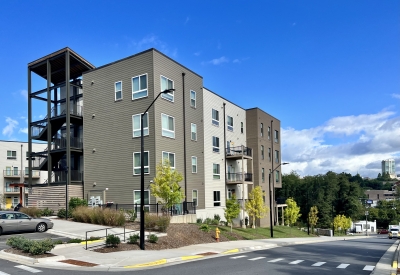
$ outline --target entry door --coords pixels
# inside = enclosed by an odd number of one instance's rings
[[[12,201],[11,197],[7,197],[6,200],[6,209],[11,209],[12,207]]]
[[[234,181],[236,180],[235,175],[235,167],[229,166],[228,167],[228,181]]]

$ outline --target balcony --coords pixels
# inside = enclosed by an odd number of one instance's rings
[[[240,184],[244,183],[249,184],[253,184],[252,179],[252,173],[243,173],[245,174],[239,173],[227,173],[226,176],[226,180],[227,184]]]
[[[242,159],[240,158],[248,159],[252,159],[252,149],[247,147],[242,146],[239,146],[235,147],[230,147],[226,148],[226,158],[229,159]]]
[[[51,150],[55,150],[64,149],[67,147],[67,140],[66,138],[62,138],[60,139],[54,139],[52,143]],[[71,137],[70,140],[70,144],[71,148],[82,149],[83,149],[83,145],[82,138]]]
[[[21,176],[21,170],[3,170],[3,176],[6,178],[20,178]],[[40,178],[40,171],[32,171],[32,178]],[[29,178],[29,174],[27,171],[23,170],[22,172],[24,173],[24,178]]]

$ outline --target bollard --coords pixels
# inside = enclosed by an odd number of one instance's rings
[[[220,230],[219,231],[218,227],[216,227],[215,237],[217,242],[219,242],[219,238]]]

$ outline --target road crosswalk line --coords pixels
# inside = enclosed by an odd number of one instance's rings
[[[375,267],[375,266],[366,265],[363,270],[369,271],[373,271]]]
[[[241,256],[230,257],[230,259],[236,259],[246,257],[248,256],[243,255],[239,255]]]
[[[0,271],[0,275],[10,275],[10,274]]]
[[[14,267],[18,268],[28,271],[32,273],[38,273],[43,271],[36,269],[23,265],[19,265]]]
[[[298,264],[304,261],[305,260],[295,260],[297,261],[293,261],[288,264],[294,264],[292,265],[297,264]]]
[[[340,264],[340,265],[336,267],[342,269],[343,269],[347,268],[350,264]]]
[[[276,258],[278,259],[274,259],[267,262],[272,262],[272,263],[284,260],[283,258]]]
[[[248,259],[252,261],[263,259],[266,257],[255,257],[257,258]]]
[[[316,267],[324,265],[326,262],[316,262],[318,263],[314,263],[314,264],[310,266],[318,266]]]

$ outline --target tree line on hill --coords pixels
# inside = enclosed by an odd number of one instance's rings
[[[326,228],[331,228],[334,218],[340,214],[353,220],[365,220],[365,211],[368,211],[368,220],[376,220],[378,228],[386,228],[390,224],[398,224],[400,220],[400,203],[398,199],[391,202],[383,201],[379,202],[376,208],[368,207],[365,191],[369,189],[382,190],[392,190],[392,183],[386,174],[383,178],[379,174],[377,179],[364,179],[358,174],[354,176],[347,173],[335,173],[330,171],[323,175],[308,176],[301,178],[297,173],[293,171],[289,174],[282,175],[282,189],[275,189],[276,193],[275,197],[278,203],[285,203],[287,198],[293,198],[299,207],[301,215],[298,222],[306,226],[311,207],[316,206],[318,210],[318,220],[317,227]]]

